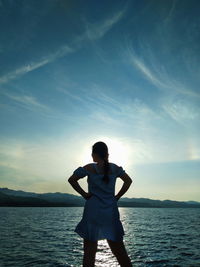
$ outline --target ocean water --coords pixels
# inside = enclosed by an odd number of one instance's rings
[[[21,267],[25,266],[38,267],[55,267],[82,266],[83,247],[81,238],[74,232],[74,228],[81,219],[83,208],[69,207],[0,207],[0,267]],[[200,266],[200,209],[180,208],[119,208],[121,220],[123,224],[125,232],[124,241],[134,267],[145,266],[181,266],[185,267],[189,266],[194,267]],[[98,250],[96,256],[96,267],[110,267],[119,266],[115,258],[112,254],[105,240],[98,241]]]

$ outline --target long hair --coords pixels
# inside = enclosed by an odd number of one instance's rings
[[[96,142],[92,147],[92,152],[96,154],[98,154],[99,157],[104,160],[104,174],[103,181],[107,183],[109,182],[109,178],[108,174],[109,170],[108,152],[108,148],[106,144],[104,142],[100,141],[98,142]]]

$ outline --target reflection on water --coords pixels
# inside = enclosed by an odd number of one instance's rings
[[[103,267],[110,267],[119,266],[116,259],[111,252],[106,240],[99,240],[98,243],[98,248],[96,256],[96,266]]]
[[[29,266],[33,267],[60,266],[60,267],[75,266],[80,267],[82,262],[83,250],[82,240],[74,231],[75,227],[80,220],[82,214],[83,208],[54,207],[50,208],[44,207],[0,207],[0,229],[1,233],[0,252],[0,267],[6,267],[13,266],[18,267]],[[142,266],[200,266],[200,209],[174,208],[120,208],[120,215],[125,231],[124,241],[134,267]],[[98,250],[96,256],[96,266],[113,267],[118,266],[117,262],[105,240],[98,241]]]

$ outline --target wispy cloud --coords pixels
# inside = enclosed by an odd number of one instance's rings
[[[120,114],[114,112],[120,109],[119,103],[120,104],[115,98],[115,97],[110,96],[104,92],[103,93],[103,89],[96,85],[91,85],[91,89],[87,88],[87,90],[79,87],[80,86],[76,85],[76,90],[62,87],[57,87],[57,91],[63,93],[71,100],[81,103],[82,106],[81,106],[84,111],[86,107],[87,109],[88,114],[86,120],[91,121],[91,119],[95,121],[96,122],[105,123],[109,126],[119,126],[122,124],[119,120],[116,115]]]
[[[131,56],[132,62],[136,68],[140,70],[143,74],[145,78],[146,77],[149,80],[155,85],[158,87],[165,87],[166,89],[166,84],[165,84],[160,80],[159,80],[150,68],[147,67],[143,61],[136,57],[134,57],[133,55]]]
[[[57,120],[58,119],[64,122],[72,122],[76,121],[76,123],[80,123],[81,125],[81,121],[77,120],[81,117],[75,115],[71,116],[71,114],[60,110],[53,107],[45,104],[38,100],[35,96],[28,94],[16,94],[9,92],[2,92],[1,94],[7,97],[11,100],[18,106],[23,109],[25,109],[33,113],[38,113],[43,116],[47,118],[53,119]],[[8,107],[12,106],[8,102],[6,105]],[[22,115],[23,117],[23,113],[19,113]],[[13,109],[13,104],[12,107]]]
[[[125,8],[117,12],[112,16],[107,18],[100,22],[93,24],[86,22],[86,31],[87,37],[91,40],[96,40],[102,38],[107,32],[111,30],[113,26],[119,22],[123,17],[125,15],[126,11],[127,8],[125,6]]]
[[[142,73],[144,78],[151,82],[162,94],[160,96],[158,100],[158,104],[160,107],[160,114],[162,117],[162,109],[168,115],[175,121],[182,125],[186,126],[186,128],[189,124],[191,129],[196,127],[192,126],[197,124],[200,117],[200,112],[198,104],[197,105],[196,100],[200,98],[200,95],[197,91],[193,90],[192,83],[190,87],[187,87],[186,83],[178,77],[176,78],[166,70],[166,67],[159,61],[157,59],[150,47],[147,46],[145,50],[143,47],[143,56],[139,58],[133,48],[129,47],[128,51],[128,55],[130,59],[131,64]]]
[[[142,45],[141,49],[143,53],[142,54],[142,58],[141,56],[139,57],[136,52],[134,48],[130,44],[128,41],[126,52],[126,56],[133,67],[140,71],[143,74],[144,78],[148,80],[159,89],[163,90],[164,89],[165,90],[172,87],[172,83],[170,82],[170,78],[166,72],[165,68],[161,64],[161,63],[157,61],[154,55],[154,54],[148,46],[146,46]],[[148,62],[152,62],[150,64],[146,63]]]
[[[148,80],[155,86],[160,90],[164,92],[169,93],[169,92],[177,94],[177,93],[188,96],[200,98],[200,94],[192,89],[193,88],[188,88],[184,83],[179,80],[175,78],[167,72],[165,67],[157,60],[153,54],[153,52],[147,47],[143,49],[143,57],[138,57],[136,53],[133,48],[129,47],[127,50],[127,56],[133,67],[137,69],[143,74],[144,78]],[[151,64],[146,62],[146,61],[151,62]],[[144,59],[149,59],[147,60]]]
[[[116,126],[122,129],[127,129],[124,133],[124,137],[126,136],[127,140],[130,139],[128,142],[133,151],[132,155],[135,163],[169,162],[189,160],[191,159],[188,155],[188,149],[185,143],[187,140],[187,134],[182,133],[181,138],[179,136],[180,128],[178,124],[181,124],[186,126],[190,125],[191,133],[194,129],[194,137],[196,136],[194,124],[198,122],[200,118],[200,112],[199,108],[188,101],[184,98],[179,98],[178,101],[172,97],[168,96],[168,102],[165,96],[159,101],[159,105],[156,110],[142,101],[141,99],[135,98],[134,99],[128,98],[124,98],[122,103],[112,91],[107,90],[105,91],[96,85],[93,89],[94,98],[96,102],[96,106],[99,107],[101,102],[106,103],[106,108],[101,108],[91,113],[90,117],[92,116],[101,123],[109,124],[111,128]],[[165,115],[167,114],[174,120],[178,122],[177,126],[173,126],[173,130],[172,130],[169,118]],[[176,153],[173,153],[174,146],[178,147]],[[175,129],[179,130],[176,135],[172,132]],[[165,114],[162,113],[164,109]],[[91,97],[91,95],[86,97]]]
[[[70,98],[77,101],[82,103],[85,104],[86,104],[86,102],[83,97],[79,96],[79,94],[75,91],[71,92],[73,91],[66,88],[63,87],[65,86],[61,87],[60,86],[56,88],[58,92],[64,93],[66,95]]]
[[[87,88],[83,87],[79,84],[78,83],[74,83],[64,77],[65,82],[61,81],[60,83],[59,81],[59,86],[56,87],[57,91],[62,93],[69,97],[71,99],[80,102],[85,106],[92,111],[97,109],[98,108],[107,109],[107,108],[120,110],[120,103],[112,93],[111,92],[110,96],[108,92],[109,88],[104,88],[94,83],[89,84]]]
[[[91,114],[90,113],[88,117],[93,120],[97,122],[97,121],[104,124],[104,128],[105,126],[110,127],[121,127],[122,123],[121,122],[118,118],[111,116],[110,116],[108,111],[106,112],[105,110],[105,112],[101,110],[97,110],[93,111]]]
[[[31,111],[34,111],[47,112],[47,113],[51,111],[50,107],[39,102],[34,96],[28,95],[19,95],[11,93],[6,92],[2,93],[9,98],[14,101],[22,107]]]
[[[177,0],[173,0],[171,3],[171,6],[167,15],[164,20],[165,23],[171,22],[174,12],[176,9]]]
[[[0,77],[0,85],[3,84],[8,83],[8,82],[24,75],[27,73],[46,65],[52,62],[61,57],[65,56],[66,54],[74,52],[74,49],[70,48],[70,47],[66,45],[61,47],[58,50],[51,54],[43,58],[36,62],[30,62],[29,64],[22,66],[17,69],[6,74]]]
[[[81,48],[81,44],[87,40],[89,38],[90,40],[94,40],[102,38],[116,23],[120,21],[120,19],[124,16],[126,9],[125,7],[124,9],[114,14],[113,16],[103,20],[103,21],[93,24],[86,23],[86,32],[85,32],[81,35],[76,37],[72,42],[75,48],[73,48],[67,45],[62,46],[59,48],[54,52],[46,56],[45,56],[37,61],[33,61],[16,69],[12,71],[7,73],[0,77],[0,85],[8,83],[8,82],[16,79],[34,70],[44,66],[70,53],[72,53]]]
[[[141,100],[137,98],[132,99],[128,97],[123,97],[123,101],[121,101],[121,96],[116,94],[112,88],[105,88],[97,84],[92,84],[85,89],[76,87],[76,90],[59,88],[58,92],[59,91],[67,95],[68,98],[77,101],[82,104],[82,108],[83,112],[87,107],[87,116],[84,120],[90,124],[92,119],[96,125],[100,125],[105,124],[111,128],[125,128],[129,127],[134,129],[135,134],[143,135],[155,131],[153,124],[162,119],[159,114]]]
[[[109,128],[119,127],[119,129],[128,129],[128,132],[123,134],[128,135],[133,131],[135,139],[140,137],[145,139],[149,136],[153,136],[157,130],[157,124],[163,120],[162,116],[151,107],[138,98],[124,97],[122,102],[121,99],[121,95],[116,95],[115,91],[110,88],[103,88],[99,86],[95,86],[93,85],[89,95],[88,92],[85,97],[90,108],[89,118],[95,119],[95,123],[96,122],[103,124],[104,122],[111,127]]]
[[[192,124],[197,124],[200,119],[200,108],[197,106],[193,104],[192,104],[186,100],[180,99],[174,99],[170,97],[166,98],[164,98],[161,105],[162,107],[165,111],[171,118],[179,123],[180,123],[188,128],[189,124],[190,126],[190,130]]]

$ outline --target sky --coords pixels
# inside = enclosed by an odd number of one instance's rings
[[[91,155],[92,145],[99,140],[105,142],[109,150],[109,161],[120,165],[133,180],[131,187],[124,196],[128,197],[186,201],[191,200],[200,201],[200,60],[200,2],[192,0],[134,0],[130,1],[108,0],[75,0],[0,0],[0,133],[0,187],[6,187],[16,190],[42,193],[49,192],[59,192],[77,194],[67,181],[77,167],[93,162]],[[81,185],[86,191],[87,185],[86,178],[79,180]],[[118,178],[116,192],[123,183]]]

